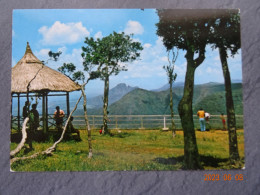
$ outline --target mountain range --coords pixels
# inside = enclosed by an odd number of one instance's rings
[[[129,92],[124,95],[121,99],[110,104],[108,109],[110,114],[115,115],[157,115],[170,114],[170,110],[169,106],[170,100],[169,88],[163,91],[150,91],[138,88],[135,88]],[[193,111],[195,115],[198,109],[202,108],[212,114],[226,113],[225,96],[225,88],[224,84],[210,82],[212,83],[208,83],[199,85],[195,85],[194,89],[193,100]],[[232,83],[232,90],[235,109],[236,114],[243,114],[242,91],[242,83]],[[179,113],[177,108],[183,94],[183,85],[173,86],[173,97],[174,113]],[[98,109],[89,109],[89,114],[102,114],[102,108]]]
[[[136,87],[132,87],[122,83],[120,83],[109,91],[109,105],[108,109],[110,114],[115,115],[157,115],[170,114],[169,102],[170,103],[169,85],[167,84],[157,89],[150,91]],[[211,82],[194,86],[193,103],[193,111],[195,114],[200,107],[212,114],[226,113],[225,102],[225,86],[221,83]],[[243,114],[242,89],[242,83],[232,83],[233,101],[234,99],[235,110],[236,114]],[[88,114],[102,114],[103,96],[100,95],[95,97],[87,99]],[[174,83],[173,88],[173,97],[174,113],[178,114],[178,105],[183,95],[183,91],[184,83],[178,82],[180,83]],[[65,97],[59,97],[62,99],[49,99],[48,108],[49,106],[49,113],[53,113],[56,105],[59,105],[62,109],[66,109],[66,102]],[[77,109],[74,115],[82,115],[84,114],[82,106],[84,100],[82,100]],[[70,98],[70,109],[72,110],[77,100]],[[17,110],[17,103],[13,102],[13,112],[16,116]],[[41,113],[41,106],[39,103],[38,109]]]

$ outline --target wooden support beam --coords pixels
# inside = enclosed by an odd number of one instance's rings
[[[20,94],[17,94],[18,98],[18,129],[20,132],[21,127],[20,129]]]
[[[67,116],[69,116],[70,112],[70,107],[69,96],[69,92],[66,92],[66,96],[67,108]]]
[[[48,131],[49,130],[48,125],[48,94],[46,94],[46,131]]]
[[[11,128],[12,130],[13,123],[12,119],[13,119],[12,107],[13,103],[13,97],[11,97]]]
[[[45,92],[43,92],[42,95],[42,112],[43,126],[43,131],[45,135],[47,133],[46,122],[46,111],[45,96]]]

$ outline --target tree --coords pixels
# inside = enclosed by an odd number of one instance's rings
[[[77,80],[82,81],[81,88],[81,90],[82,94],[80,98],[83,96],[84,101],[83,105],[85,124],[86,122],[86,129],[88,132],[88,137],[89,153],[88,158],[92,158],[93,154],[92,150],[91,135],[91,131],[89,122],[88,118],[87,109],[87,100],[85,92],[85,87],[91,79],[92,81],[100,76],[100,73],[97,71],[92,71],[92,69],[90,66],[89,68],[87,72],[88,72],[88,78],[86,82],[85,81],[85,76],[83,72],[81,71],[76,71],[75,73],[76,67],[73,63],[64,63],[63,66],[59,67],[58,70],[70,78],[72,77],[72,80],[76,81]]]
[[[209,40],[208,40],[210,28],[211,18],[212,11],[206,10],[159,10],[157,11],[159,18],[159,23],[157,23],[157,35],[163,37],[163,42],[167,50],[169,50],[176,46],[179,49],[186,50],[186,54],[185,56],[187,63],[187,67],[185,79],[184,92],[183,96],[178,106],[178,109],[184,133],[184,164],[185,168],[190,169],[198,169],[202,168],[200,163],[194,128],[193,117],[192,104],[194,84],[194,76],[196,68],[204,61],[205,57],[205,48]]]
[[[225,85],[226,105],[227,118],[229,138],[229,152],[230,162],[233,163],[240,159],[238,149],[236,129],[236,120],[233,100],[232,93],[231,83],[231,79],[227,60],[228,56],[227,52],[230,51],[232,58],[241,47],[240,40],[240,21],[239,17],[238,10],[226,10],[220,14],[215,16],[216,20],[212,25],[211,36],[210,42],[213,44],[213,48],[219,48],[219,54],[222,66],[223,73]]]
[[[177,50],[177,55],[172,49],[172,59],[170,62],[170,51],[168,51],[168,60],[169,64],[167,66],[163,66],[163,70],[164,68],[166,72],[168,77],[168,82],[170,86],[170,105],[171,117],[171,121],[172,127],[171,125],[172,132],[172,136],[175,137],[175,129],[176,129],[174,121],[173,101],[173,94],[172,87],[173,83],[176,79],[177,75],[178,74],[174,73],[174,66],[178,56],[178,52]]]
[[[108,106],[109,86],[109,77],[112,75],[117,75],[121,71],[127,71],[126,66],[122,63],[131,62],[137,59],[140,55],[139,51],[143,49],[139,42],[134,42],[131,36],[120,33],[113,32],[113,33],[101,39],[94,40],[93,38],[85,38],[86,47],[82,47],[82,53],[84,70],[88,71],[90,67],[96,66],[96,70],[100,73],[100,77],[104,82],[104,88],[103,111],[103,126],[105,134],[109,133],[107,125],[108,120],[107,111]]]

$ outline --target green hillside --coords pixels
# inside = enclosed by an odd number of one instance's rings
[[[226,114],[226,107],[225,92],[224,91],[218,92],[217,92],[208,96],[207,96],[193,106],[193,110],[195,114],[200,108],[201,107],[206,111],[212,114],[218,114],[222,113]],[[243,113],[242,88],[234,88],[232,94],[233,94],[233,98],[235,110],[235,113],[238,114],[242,115]]]
[[[169,92],[165,91],[159,92],[154,92],[138,88],[127,94],[122,98],[118,101],[110,105],[108,110],[110,114],[115,115],[155,115],[168,114],[170,113],[169,106]],[[174,109],[176,113],[177,111],[177,106],[180,99],[179,97],[174,94],[174,105],[176,105]],[[89,110],[89,113],[94,114],[102,114],[102,109],[97,109],[99,110]]]
[[[120,100],[115,102],[109,106],[108,110],[111,115],[157,115],[170,114],[169,102],[170,102],[169,90],[157,92],[137,88],[124,96]],[[196,85],[194,89],[193,106],[193,110],[195,114],[200,107],[212,114],[216,114],[225,113],[225,89],[224,84],[214,83],[207,83],[209,84]],[[236,83],[232,84],[233,94],[233,99],[234,101],[236,114],[243,114],[242,97],[242,83]],[[174,106],[174,113],[177,114],[178,112],[177,108],[183,93],[183,87],[177,87],[173,88]],[[102,109],[88,109],[89,114],[102,114]]]

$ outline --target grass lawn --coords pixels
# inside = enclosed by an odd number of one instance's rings
[[[112,170],[116,171],[129,170],[179,170],[183,168],[184,143],[182,131],[177,131],[177,136],[173,139],[170,131],[150,130],[121,130],[121,134],[114,130],[112,130],[113,136],[109,136],[99,135],[98,131],[92,131],[93,158],[88,160],[88,150],[87,133],[81,130],[81,135],[82,141],[69,140],[61,142],[52,156],[40,156],[34,159],[14,162],[10,168],[14,171],[101,171]],[[197,143],[201,161],[205,170],[216,169],[231,169],[242,168],[244,165],[244,130],[237,130],[239,153],[242,160],[236,165],[230,165],[228,161],[229,154],[228,145],[228,131],[213,130],[209,132],[202,132],[196,131]],[[24,149],[16,156],[26,156],[31,155],[36,152],[43,151],[52,145],[54,141],[46,142],[33,142],[34,150],[29,152]],[[17,143],[11,143],[11,151],[17,146]]]

